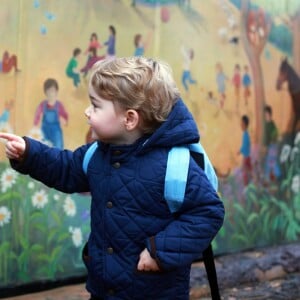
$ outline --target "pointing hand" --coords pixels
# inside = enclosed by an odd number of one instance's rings
[[[6,140],[5,145],[5,152],[8,159],[10,159],[21,160],[23,155],[25,151],[26,145],[24,140],[22,137],[12,134],[8,133],[0,132],[0,138]]]

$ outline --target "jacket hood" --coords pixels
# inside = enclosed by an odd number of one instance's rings
[[[160,147],[166,148],[167,147],[171,147],[198,142],[200,138],[196,123],[192,115],[182,100],[183,99],[178,99],[176,103],[170,113],[167,119],[146,141],[143,145],[142,152],[147,151],[153,148]]]

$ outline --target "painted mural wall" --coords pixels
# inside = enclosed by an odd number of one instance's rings
[[[184,100],[191,109],[199,127],[202,142],[214,165],[220,180],[220,193],[226,208],[226,218],[224,226],[214,241],[214,252],[221,254],[256,247],[299,241],[300,233],[300,2],[284,0],[273,1],[267,0],[135,0],[0,0],[0,130],[34,137],[57,147],[73,149],[89,140],[88,127],[83,111],[89,104],[87,89],[89,70],[94,62],[112,54],[111,41],[115,38],[115,56],[143,55],[164,60],[170,64]],[[1,146],[0,158],[0,287],[15,286],[43,280],[54,280],[86,274],[81,259],[81,250],[89,234],[89,195],[67,195],[48,188],[28,177],[21,176],[10,168]],[[49,100],[51,93],[56,95],[57,102]]]

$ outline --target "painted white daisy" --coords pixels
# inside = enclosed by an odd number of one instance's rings
[[[294,140],[294,144],[295,146],[299,144],[300,144],[300,130],[296,135],[295,139]]]
[[[70,196],[67,196],[64,202],[64,203],[63,207],[65,212],[67,216],[75,216],[76,212],[76,207],[75,203]]]
[[[0,224],[1,228],[4,224],[8,224],[10,221],[11,217],[11,213],[7,207],[3,206],[1,206],[0,209]]]
[[[69,230],[72,235],[72,240],[75,247],[79,247],[81,246],[83,241],[82,232],[80,228],[78,227],[72,228],[74,227],[70,227]]]
[[[32,205],[35,207],[40,209],[44,207],[48,202],[48,195],[47,195],[45,190],[44,189],[40,189],[42,190],[36,192],[32,197]]]
[[[53,146],[51,142],[48,140],[46,140],[41,129],[38,127],[34,127],[29,131],[28,136],[30,137],[44,143],[45,144],[49,146]]]
[[[41,129],[37,127],[34,127],[29,131],[28,136],[36,140],[42,141],[44,138],[43,134]]]
[[[31,189],[35,188],[34,187],[34,182],[30,181],[28,184],[28,188]]]
[[[296,147],[293,147],[292,151],[291,149],[290,160],[293,161],[294,161],[295,157],[298,155],[299,151],[300,150]]]
[[[6,168],[8,169],[5,169],[1,176],[1,190],[2,192],[6,192],[7,190],[8,189],[12,187],[15,183],[18,175],[17,172],[10,168]]]
[[[291,150],[291,146],[290,146],[286,144],[285,144],[282,149],[281,151],[280,158],[280,162],[282,163],[286,162],[289,157]]]
[[[44,144],[49,146],[50,147],[54,146],[53,145],[52,142],[46,139],[42,139],[44,140],[40,141]]]
[[[58,201],[60,198],[61,197],[57,194],[53,194],[55,195],[53,197],[55,201]]]
[[[297,194],[300,192],[300,174],[299,176],[298,174],[294,176],[292,180],[292,183],[291,188],[294,193]]]

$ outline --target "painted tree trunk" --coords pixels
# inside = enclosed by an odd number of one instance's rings
[[[260,44],[256,45],[256,46],[249,41],[248,20],[250,9],[250,0],[242,0],[241,13],[241,35],[243,44],[251,66],[253,76],[253,80],[255,101],[255,131],[254,142],[259,145],[263,145],[264,135],[264,117],[263,110],[265,105],[265,101],[264,80],[260,60],[260,56],[265,44]]]
[[[292,19],[292,27],[293,45],[293,66],[298,75],[300,76],[300,8],[293,18]]]

